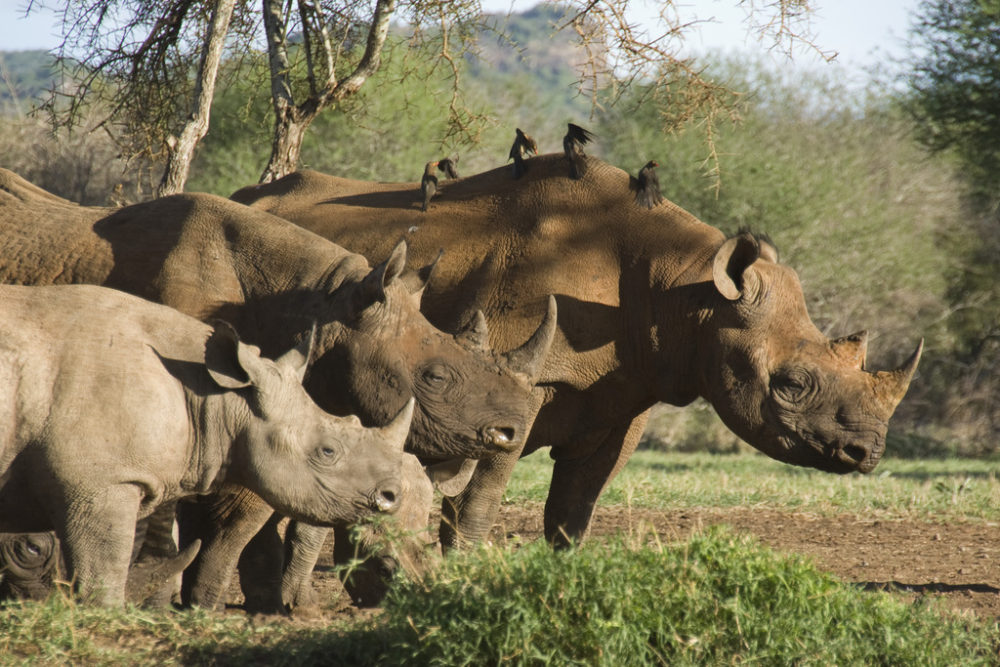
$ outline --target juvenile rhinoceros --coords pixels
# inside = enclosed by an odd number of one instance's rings
[[[536,410],[529,391],[553,336],[555,316],[542,323],[521,348],[500,356],[486,349],[484,321],[470,316],[470,326],[451,336],[435,328],[419,312],[419,299],[432,264],[405,275],[406,245],[393,244],[380,265],[370,268],[366,259],[279,218],[212,195],[179,195],[118,209],[82,207],[43,191],[6,170],[0,170],[0,282],[27,284],[88,283],[113,287],[159,302],[201,319],[221,317],[233,323],[244,340],[259,346],[265,354],[278,354],[301,338],[315,320],[319,325],[305,388],[323,409],[338,415],[355,414],[368,426],[385,425],[412,396],[418,401],[406,450],[428,459],[475,458],[520,449]],[[205,541],[197,560],[185,577],[185,600],[213,607],[223,595],[242,548],[272,513],[266,504],[244,491],[235,496],[227,493],[210,505],[211,529],[194,535]],[[253,575],[281,581],[274,559],[262,559],[273,571]],[[260,541],[273,544],[276,536],[269,532]]]
[[[358,519],[373,512],[394,510],[399,493],[402,452],[413,410],[412,399],[387,427],[368,430],[355,417],[337,418],[319,409],[301,386],[313,337],[274,361],[263,358],[256,348],[241,343],[232,327],[221,322],[212,327],[171,309],[110,289],[83,285],[47,287],[0,286],[0,377],[4,388],[0,405],[0,531],[54,530],[62,546],[69,574],[82,596],[110,606],[123,603],[136,523],[161,504],[185,496],[210,492],[222,483],[244,485],[286,515],[318,525]]]
[[[24,533],[0,534],[0,600],[11,599],[29,599],[40,600],[48,596],[59,573],[59,555],[58,542],[52,532]]]
[[[379,256],[397,239],[406,238],[414,257],[431,257],[440,246],[448,248],[422,301],[422,310],[434,324],[447,328],[469,317],[465,303],[483,308],[495,350],[507,348],[541,312],[548,293],[558,300],[558,332],[537,387],[546,397],[523,450],[480,461],[471,483],[444,509],[443,542],[482,538],[491,526],[517,455],[550,445],[555,465],[545,510],[545,535],[556,543],[585,535],[598,495],[633,453],[654,402],[685,406],[699,396],[709,400],[728,427],[753,446],[778,460],[839,473],[873,470],[883,453],[888,420],[906,391],[920,356],[920,346],[898,370],[872,373],[865,367],[866,333],[830,340],[811,323],[796,272],[780,263],[772,244],[746,232],[730,238],[668,201],[650,210],[635,204],[628,173],[592,158],[585,177],[573,181],[561,154],[534,157],[525,175],[514,181],[505,167],[444,184],[433,208],[424,214],[415,208],[416,185],[361,182],[304,172],[235,193],[233,199],[284,217],[367,256]]]

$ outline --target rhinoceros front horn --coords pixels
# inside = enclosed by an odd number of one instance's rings
[[[891,371],[881,371],[875,373],[875,391],[877,400],[889,416],[904,396],[908,388],[921,356],[923,347],[923,339],[921,339],[915,350],[901,366]]]
[[[504,355],[509,371],[526,375],[530,384],[535,384],[541,372],[555,333],[557,322],[557,307],[555,297],[550,295],[548,300],[546,313],[542,322],[536,331],[524,345]]]
[[[392,449],[402,451],[409,432],[411,422],[415,407],[415,398],[411,397],[407,403],[391,422],[378,430],[380,435]]]

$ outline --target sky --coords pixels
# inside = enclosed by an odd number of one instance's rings
[[[890,56],[902,54],[902,43],[910,23],[910,14],[918,6],[918,0],[815,0],[811,26],[816,43],[824,49],[839,53],[836,60],[853,72],[859,72]],[[764,0],[748,0],[741,5],[737,0],[678,0],[679,12],[684,19],[715,20],[699,24],[687,37],[684,47],[693,53],[709,49],[721,49],[754,53],[766,53],[766,48],[757,42],[746,26],[746,5],[764,6]],[[58,27],[54,12],[35,9],[24,19],[28,0],[0,0],[0,50],[51,49],[59,44]],[[538,0],[482,0],[487,11],[522,11],[535,5]],[[638,0],[632,4],[637,19],[654,14],[652,0]],[[801,53],[795,56],[795,64],[815,65],[821,62],[815,54]],[[60,6],[64,0],[42,0],[51,6]]]

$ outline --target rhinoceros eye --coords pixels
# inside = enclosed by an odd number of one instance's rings
[[[335,447],[324,445],[319,447],[318,451],[320,459],[323,464],[330,465],[334,464],[339,457],[339,453]]]
[[[802,368],[793,368],[780,371],[772,375],[770,386],[772,392],[776,398],[788,403],[799,403],[808,398],[813,392],[815,385],[812,375]]]
[[[425,369],[422,374],[422,378],[424,382],[432,387],[439,388],[443,386],[449,382],[451,378],[451,374],[445,366],[440,364],[433,364]]]

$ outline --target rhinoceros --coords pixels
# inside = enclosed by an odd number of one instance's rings
[[[394,244],[385,261],[371,269],[364,258],[281,219],[212,195],[178,195],[119,209],[81,207],[42,190],[0,168],[0,281],[19,284],[88,283],[113,287],[156,301],[201,319],[221,317],[233,322],[243,339],[273,355],[297,341],[315,320],[320,325],[305,388],[323,409],[338,415],[357,414],[365,425],[384,425],[414,396],[418,402],[406,450],[430,460],[477,457],[520,448],[537,408],[530,390],[554,333],[554,312],[519,349],[498,356],[484,347],[488,333],[481,318],[470,316],[468,327],[456,327],[454,336],[432,327],[417,309],[432,264],[405,274],[406,245]],[[224,593],[242,547],[270,516],[269,507],[243,490],[236,498],[227,493],[212,505],[213,528],[197,535],[205,541],[199,557],[185,578],[186,601],[213,607]],[[281,574],[260,574],[280,581]]]
[[[49,595],[56,580],[60,575],[58,542],[53,532],[25,533],[0,534],[0,600],[11,599],[43,599]]]
[[[524,449],[479,462],[472,480],[462,493],[443,506],[442,537],[445,546],[482,538],[494,521],[505,486],[517,457],[549,445],[555,464],[545,509],[545,535],[558,544],[585,536],[597,497],[633,453],[655,402],[684,406],[700,396],[710,402],[727,426],[748,443],[776,460],[838,473],[872,471],[883,454],[888,420],[906,391],[917,364],[923,344],[896,370],[872,372],[866,368],[866,332],[828,340],[810,320],[796,271],[781,263],[773,243],[747,232],[728,237],[669,201],[648,210],[635,204],[628,173],[591,157],[586,176],[573,181],[561,154],[534,157],[525,176],[515,181],[504,167],[443,184],[435,208],[423,214],[414,208],[419,189],[413,184],[387,184],[356,181],[305,171],[233,193],[232,199],[285,218],[367,256],[378,256],[399,239],[407,239],[413,257],[432,257],[440,246],[448,248],[422,301],[423,313],[444,329],[468,318],[467,304],[484,310],[494,350],[507,348],[542,311],[548,294],[557,295],[559,329],[536,388],[546,395]]]
[[[55,533],[0,533],[0,601],[11,599],[24,599],[41,600],[50,595],[58,581],[65,581],[65,565],[61,564],[61,553]],[[174,580],[194,559],[200,547],[200,540],[195,540],[183,550],[166,557],[148,557],[135,561],[130,565],[125,590],[126,601],[136,605],[153,606],[164,606],[169,603],[175,586]],[[405,482],[404,491],[399,501],[405,500]],[[405,502],[399,502],[401,508]]]
[[[158,505],[186,496],[207,493],[224,483],[247,487],[283,514],[318,525],[328,525],[395,509],[400,489],[400,465],[413,411],[412,398],[385,428],[365,428],[356,417],[336,417],[318,408],[301,385],[313,340],[312,335],[274,361],[261,357],[257,348],[241,343],[234,329],[222,321],[212,327],[172,309],[114,290],[86,285],[41,287],[0,286],[0,376],[3,388],[0,416],[0,531],[54,530],[62,546],[69,575],[83,598],[107,605],[123,604],[137,520],[150,515]]]

